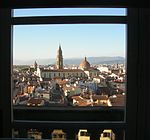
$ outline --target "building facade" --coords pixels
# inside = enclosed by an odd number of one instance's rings
[[[80,64],[78,69],[64,69],[63,66],[63,58],[61,46],[59,44],[59,48],[57,52],[56,64],[56,68],[54,69],[52,69],[48,68],[50,69],[41,68],[37,67],[37,73],[36,71],[37,76],[41,77],[40,78],[40,81],[48,81],[55,78],[59,78],[64,79],[73,77],[76,78],[92,78],[99,75],[99,70],[94,68],[90,67],[90,63],[88,62],[86,56],[85,58]]]

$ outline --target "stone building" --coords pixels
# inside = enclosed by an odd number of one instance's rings
[[[88,62],[86,56],[85,58],[80,64],[78,69],[64,69],[63,66],[63,58],[61,46],[59,44],[59,48],[57,52],[56,65],[56,69],[51,69],[39,68],[38,66],[37,71],[37,76],[41,77],[40,78],[40,81],[50,81],[52,79],[56,78],[60,78],[65,79],[70,77],[83,78],[91,78],[95,76],[98,76],[99,72],[99,70],[94,68],[90,67],[90,63]]]

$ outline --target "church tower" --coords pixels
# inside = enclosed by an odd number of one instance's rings
[[[56,68],[59,69],[63,69],[63,58],[61,46],[59,43],[59,48],[57,52],[56,64]]]
[[[34,63],[34,69],[37,70],[38,65],[36,61]]]

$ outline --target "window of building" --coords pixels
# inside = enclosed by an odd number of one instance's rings
[[[32,102],[38,102],[38,104],[34,103],[32,107],[33,109],[38,107],[38,113],[41,111],[46,109],[47,113],[35,118],[35,116],[30,109],[23,113],[26,102],[23,101],[23,108],[22,105],[22,100],[14,106],[14,119],[19,120],[20,117],[22,120],[52,121],[56,120],[59,121],[65,121],[67,122],[71,120],[77,121],[81,120],[88,121],[98,121],[102,122],[109,121],[120,122],[124,123],[125,119],[125,107],[126,81],[124,81],[124,92],[118,93],[116,87],[112,85],[116,83],[113,74],[117,77],[120,76],[119,69],[123,68],[126,73],[126,31],[127,25],[126,13],[119,17],[116,13],[115,17],[106,15],[106,22],[101,15],[96,16],[86,15],[79,17],[78,15],[64,16],[62,21],[60,16],[55,16],[56,19],[50,20],[48,18],[54,18],[54,16],[44,17],[48,19],[43,20],[43,16],[37,17],[39,16],[31,17],[36,20],[33,24],[30,20],[21,21],[22,18],[29,18],[25,16],[22,17],[14,16],[13,41],[13,64],[19,64],[14,66],[16,70],[22,63],[21,61],[17,62],[17,59],[26,58],[25,52],[27,52],[29,58],[36,60],[38,66],[38,61],[42,74],[42,69],[49,71],[46,66],[56,64],[57,70],[54,65],[53,68],[49,68],[54,76],[50,81],[48,91],[47,91],[42,88],[43,92],[43,97],[37,96],[42,92],[41,90],[37,91],[40,87],[40,85],[34,90],[38,92],[33,93]],[[103,86],[103,83],[94,83],[93,78],[93,74],[96,69],[104,78],[111,77],[111,80],[107,81],[108,86]],[[68,83],[59,79],[61,70],[63,74],[63,69],[62,64],[66,65],[64,71],[69,71]],[[95,64],[100,69],[104,64],[112,70],[115,70],[119,73],[115,73],[107,71],[101,71],[91,66]],[[43,64],[39,58],[46,57],[53,56],[53,60],[47,60],[47,62],[52,62]],[[79,67],[78,71],[83,71],[79,74],[81,79],[77,79],[74,75],[76,70],[74,67]],[[64,112],[61,118],[57,114],[62,114],[61,111],[68,111],[64,108],[69,108],[68,115]],[[36,48],[36,52],[30,54],[33,43]],[[43,85],[48,86],[47,78],[41,81]],[[72,63],[76,60],[72,58],[80,58],[77,63]],[[27,47],[22,46],[21,51],[18,51],[22,43]],[[69,90],[64,91],[69,84]],[[67,96],[61,96],[67,91]],[[38,21],[42,21],[42,25],[39,25]],[[57,42],[58,38],[62,40],[61,42]],[[24,61],[25,65],[29,65],[29,63]],[[63,91],[60,90],[59,86],[62,86]],[[17,109],[17,107],[22,108],[23,111]],[[113,114],[110,112],[114,106]],[[78,84],[76,88],[77,82],[82,83],[82,85]],[[89,117],[85,118],[88,114],[92,115]],[[119,9],[122,11],[126,11],[126,9]],[[72,11],[76,11],[78,9],[72,9]],[[84,10],[89,12],[89,8]],[[111,115],[111,117],[106,114],[106,112]],[[71,19],[74,23],[70,24]],[[76,113],[77,109],[81,112]],[[24,114],[28,114],[32,113],[30,116]],[[40,84],[38,80],[36,84]],[[50,101],[48,97],[52,97]],[[31,102],[30,98],[27,102]],[[98,117],[94,117],[96,113]],[[103,9],[99,8],[100,12]],[[47,92],[49,96],[44,93]],[[63,85],[64,82],[67,86]],[[42,9],[38,10],[42,12]],[[39,17],[39,20],[35,19]],[[24,118],[20,116],[26,116]],[[90,9],[92,14],[92,9]],[[50,22],[53,21],[53,24]],[[17,113],[17,111],[21,112]]]
[[[64,18],[63,20],[59,17],[52,17],[55,20],[51,21],[51,17],[50,18],[44,17],[45,18],[37,17],[26,18],[24,17],[15,17],[11,19],[11,9],[2,9],[0,13],[0,18],[4,17],[3,21],[0,25],[0,30],[6,33],[1,40],[2,49],[6,59],[2,59],[5,60],[0,62],[4,67],[9,68],[2,71],[6,78],[1,74],[3,81],[3,85],[5,84],[9,87],[5,89],[5,93],[6,93],[5,97],[1,97],[1,101],[2,107],[4,107],[4,102],[8,103],[7,112],[2,108],[1,109],[3,123],[2,124],[3,130],[6,130],[5,132],[3,131],[3,137],[10,137],[10,129],[12,125],[16,128],[31,128],[36,126],[43,127],[43,128],[47,126],[55,127],[59,126],[63,124],[64,127],[74,126],[78,126],[82,125],[85,129],[88,123],[89,128],[95,128],[97,125],[100,129],[105,126],[105,128],[123,128],[127,132],[126,139],[132,138],[133,140],[136,136],[136,122],[135,118],[137,113],[137,99],[134,95],[136,89],[137,92],[135,81],[137,80],[136,76],[140,73],[134,71],[137,67],[137,60],[138,56],[135,47],[137,42],[133,39],[136,31],[135,30],[133,18],[137,20],[133,15],[136,15],[136,10],[132,9],[131,11],[130,8],[127,15],[128,19],[126,16],[120,17],[107,17],[103,16],[99,18],[97,17],[68,17]],[[100,114],[97,115],[97,111],[91,112],[95,115],[87,114],[90,112],[77,110],[74,112],[79,114],[79,120],[74,120],[72,110],[57,110],[53,107],[49,112],[48,110],[44,111],[45,115],[41,118],[42,115],[37,115],[43,113],[43,109],[33,109],[35,108],[26,109],[19,107],[14,107],[13,110],[13,115],[12,115],[11,102],[11,84],[9,82],[11,79],[11,75],[9,74],[11,70],[11,65],[10,61],[7,57],[11,58],[11,38],[11,25],[32,24],[58,24],[62,20],[62,24],[70,23],[92,23],[90,22],[96,23],[123,23],[128,24],[128,33],[127,63],[128,67],[127,80],[128,84],[127,89],[128,94],[127,97],[127,103],[125,116],[125,120],[120,122],[114,120],[118,120],[118,118],[124,118],[124,114],[121,113],[117,119],[115,115],[113,122],[108,122],[108,120],[103,120],[103,122],[99,121]],[[113,118],[113,113],[119,111],[123,111],[119,109],[114,109],[110,110],[110,116],[106,115],[108,110],[104,109],[102,112],[104,111],[102,118],[109,117]],[[60,113],[64,115],[62,120],[55,118]],[[48,117],[52,115],[52,117],[46,123],[44,120],[46,116]],[[131,104],[134,98],[135,104]],[[133,110],[133,116],[129,115]],[[2,86],[2,91],[4,91],[4,86]],[[95,120],[91,119],[90,117],[94,117]],[[25,113],[20,116],[21,112]],[[135,54],[134,58],[131,57]],[[85,119],[85,113],[87,117]],[[11,116],[13,117],[13,122],[12,120]],[[131,44],[131,39],[133,41]],[[138,81],[139,83],[139,78]]]
[[[49,78],[51,78],[51,73],[49,73]]]

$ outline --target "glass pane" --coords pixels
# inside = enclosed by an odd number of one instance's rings
[[[70,16],[75,15],[99,15],[114,16],[112,15],[121,16],[125,16],[126,14],[126,9],[124,8],[45,8],[43,9],[14,9],[14,17],[19,17],[36,16],[63,16],[72,15]]]
[[[99,110],[103,108],[121,107],[123,110],[125,105],[126,91],[125,87],[126,85],[126,25],[122,24],[69,24],[65,25],[42,25],[14,26],[13,31],[14,36],[13,41],[13,89],[12,93],[13,97],[13,106],[36,107],[48,107],[49,110],[52,106],[57,109],[81,109],[90,111],[93,109]]]
[[[93,140],[91,139],[98,140],[125,140],[125,134],[124,130],[112,129],[107,128],[105,129],[100,129],[96,128],[93,130],[94,129],[89,129],[83,128],[85,129],[29,129],[13,130],[14,138],[25,138],[42,139],[59,140]]]

